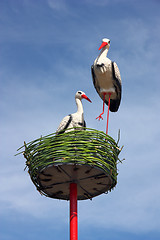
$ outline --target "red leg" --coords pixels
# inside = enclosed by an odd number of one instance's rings
[[[104,92],[103,95],[104,95],[103,102],[103,111],[96,119],[100,120],[100,119],[104,120],[103,119],[102,115],[104,114],[105,100],[105,95],[108,93]]]
[[[109,95],[108,106],[107,119],[107,123],[106,132],[106,136],[108,133],[108,128],[109,120],[109,116],[110,102],[110,98],[112,93],[108,93]]]

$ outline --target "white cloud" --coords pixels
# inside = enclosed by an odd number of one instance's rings
[[[53,9],[54,10],[61,11],[65,11],[66,12],[68,8],[67,7],[66,1],[64,0],[48,0],[48,3],[49,7]]]
[[[110,4],[114,4],[126,2],[126,0],[112,0],[112,2],[108,0],[103,0],[99,1],[93,0],[84,0],[84,2],[86,2],[88,4],[92,4],[100,7],[104,7],[110,5]]]

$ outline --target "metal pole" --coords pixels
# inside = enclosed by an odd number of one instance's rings
[[[78,240],[78,231],[77,214],[77,184],[75,183],[71,183],[70,186],[70,240]]]

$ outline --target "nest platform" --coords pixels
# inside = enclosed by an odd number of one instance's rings
[[[113,138],[103,132],[92,129],[86,129],[86,131],[82,131],[73,129],[70,129],[71,131],[56,135],[55,133],[42,137],[26,144],[18,150],[24,148],[23,154],[26,159],[26,166],[32,181],[40,193],[51,198],[69,200],[70,195],[70,191],[69,189],[70,183],[77,183],[77,199],[80,200],[91,199],[94,197],[112,190],[117,183],[117,164],[120,160],[118,156],[121,150]]]

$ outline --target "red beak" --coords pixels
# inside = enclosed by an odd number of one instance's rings
[[[105,46],[109,44],[106,42],[102,42],[102,43],[98,50],[100,50]]]
[[[89,101],[89,102],[93,102],[84,94],[82,94],[81,97]]]

